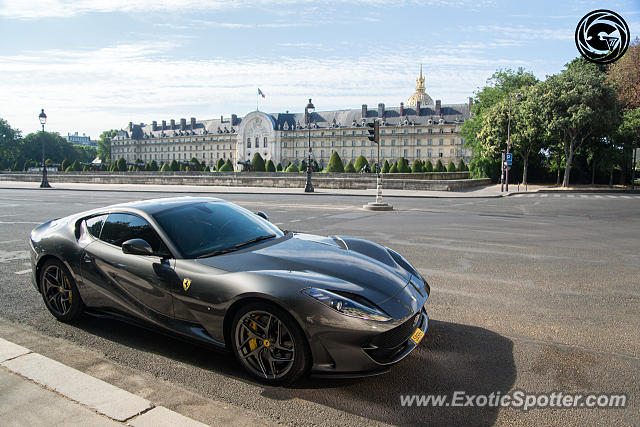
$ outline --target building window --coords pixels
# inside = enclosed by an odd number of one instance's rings
[[[430,158],[432,157],[432,150],[430,149],[428,149],[427,153],[427,157]]]
[[[420,158],[421,154],[421,150],[419,149],[417,149],[416,152],[416,157],[419,158]]]
[[[450,149],[450,157],[454,157],[455,150],[454,149]]]
[[[404,139],[404,145],[407,146],[408,144],[408,139]]]
[[[408,157],[408,151],[409,150],[405,149],[403,151],[403,157],[406,158]]]
[[[255,144],[255,148],[259,148],[259,138],[257,137],[256,136],[254,140]]]
[[[391,157],[394,158],[395,158],[395,149],[391,149]]]
[[[439,149],[439,153],[438,153],[440,158],[444,157],[443,156],[443,149]]]
[[[439,145],[442,146],[443,144],[443,140],[441,137],[439,140]]]
[[[391,142],[391,146],[395,146],[395,139],[392,139]]]
[[[374,158],[375,156],[375,150],[373,149],[371,149],[371,155],[370,153],[371,158]]]
[[[264,146],[263,144],[264,148],[267,148],[268,144],[268,138],[266,137],[264,137],[263,142]]]
[[[247,148],[251,148],[251,140],[248,136],[247,141]]]
[[[417,133],[420,134],[422,133],[422,129],[420,127],[418,130],[417,128]]]

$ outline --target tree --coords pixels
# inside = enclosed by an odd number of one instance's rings
[[[356,169],[352,161],[350,161],[344,170],[344,172],[349,173],[356,173]]]
[[[277,172],[281,172],[283,171],[283,167],[281,163],[278,163],[277,168],[276,166],[276,170]]]
[[[420,160],[416,159],[413,163],[412,165],[411,172],[414,173],[419,173],[423,172],[423,166]]]
[[[180,170],[180,166],[179,165],[174,158],[170,163],[169,168],[170,166],[171,171],[176,172]]]
[[[360,155],[356,160],[354,167],[355,167],[356,172],[360,172],[364,167],[369,165],[368,161],[367,160],[364,156]]]
[[[305,160],[302,160],[300,165],[299,168],[299,172],[306,172],[307,168],[307,164]]]
[[[80,164],[76,159],[72,164],[71,167],[72,171],[81,171],[82,169],[81,165]]]
[[[171,171],[171,169],[168,163],[164,163],[161,169],[159,170],[162,172],[167,172]]]
[[[220,168],[224,165],[225,161],[221,158],[217,159],[216,168],[219,172],[220,170]]]
[[[272,160],[270,158],[267,162],[266,167],[266,171],[269,172],[276,172],[276,168]]]
[[[384,174],[385,173],[390,173],[390,166],[388,160],[385,159],[381,172]]]
[[[433,166],[430,160],[427,160],[425,163],[424,168],[424,172],[433,172]]]
[[[16,162],[20,151],[21,139],[20,130],[12,128],[6,120],[0,118],[0,170],[8,167],[12,164]]]
[[[398,173],[398,161],[394,162],[390,169],[389,168],[389,173]]]
[[[444,172],[445,170],[445,168],[443,164],[440,159],[439,159],[436,164],[435,168],[435,172]]]
[[[331,156],[329,160],[327,168],[327,172],[344,172],[344,166],[343,162],[337,152],[338,151],[334,151]]]
[[[253,170],[257,172],[264,172],[266,171],[266,167],[265,162],[260,153],[256,152],[253,157],[252,160]]]
[[[61,163],[61,170],[64,171],[71,165],[70,161],[66,158],[65,157]]]
[[[192,157],[190,161],[189,170],[197,171],[201,171],[202,170],[202,166],[196,157]]]
[[[295,163],[291,162],[285,170],[285,172],[290,172],[288,173],[295,172],[299,172],[299,168],[297,167]]]
[[[463,160],[464,159],[460,159],[460,160],[456,168],[457,171],[459,172],[463,172],[467,170],[467,168]]]
[[[126,172],[127,170],[127,164],[125,159],[121,157],[117,162],[117,171]]]
[[[154,160],[152,160],[147,166],[146,170],[149,171],[158,171],[159,169],[157,162]]]
[[[612,87],[606,83],[606,76],[598,66],[581,58],[578,58],[566,65],[566,69],[559,74],[549,77],[544,83],[542,103],[547,115],[549,133],[557,135],[562,144],[565,156],[565,171],[562,186],[569,187],[572,163],[576,152],[588,138],[609,134],[617,125],[617,109],[616,96]]]
[[[225,163],[218,169],[218,171],[223,172],[234,172],[234,170],[233,165],[229,159],[227,159]]]
[[[411,173],[411,169],[408,164],[408,161],[403,157],[399,159],[398,164],[398,172],[401,173]]]
[[[607,77],[609,82],[614,85],[617,93],[617,98],[623,109],[631,109],[640,108],[640,38],[636,38],[630,45],[625,55],[615,62],[609,65],[607,72]]]
[[[447,172],[456,172],[456,167],[453,161],[451,160],[448,165],[447,168]]]
[[[97,155],[102,161],[107,163],[111,161],[111,140],[116,136],[117,130],[111,129],[112,130],[103,131],[100,135],[98,141]]]

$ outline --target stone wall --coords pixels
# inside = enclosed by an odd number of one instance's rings
[[[199,172],[69,172],[59,173],[53,172],[47,176],[52,185],[57,182],[64,183],[127,184],[180,185],[194,185],[293,188],[304,188],[306,180],[306,173],[232,172],[221,173]],[[454,172],[450,173],[390,174],[384,174],[383,183],[385,189],[455,191],[477,186],[490,185],[490,179],[469,179],[469,172]],[[320,173],[313,173],[312,180],[314,187],[338,189],[372,189],[376,187],[376,174]],[[0,181],[19,181],[40,182],[41,173],[17,172],[1,172]]]

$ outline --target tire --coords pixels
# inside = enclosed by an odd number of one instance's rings
[[[82,316],[85,307],[73,278],[69,271],[63,263],[55,258],[46,262],[42,267],[39,279],[39,287],[45,304],[50,313],[60,321],[65,322],[69,322],[77,319]]]
[[[253,302],[243,307],[235,314],[229,335],[233,353],[240,364],[252,377],[271,385],[289,384],[295,381],[307,373],[311,365],[310,351],[306,339],[300,326],[288,313],[275,305],[264,302]]]

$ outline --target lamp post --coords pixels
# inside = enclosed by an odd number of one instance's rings
[[[46,159],[45,154],[45,143],[44,126],[46,122],[47,117],[43,109],[41,109],[41,112],[38,117],[42,127],[42,180],[39,188],[51,188],[51,187],[47,179]]]
[[[314,105],[312,103],[310,98],[308,103],[305,109],[305,118],[307,123],[308,129],[308,154],[307,171],[307,176],[306,185],[304,191],[308,193],[309,192],[314,192],[314,188],[311,181],[311,155],[312,151],[311,140],[311,115],[315,109]]]
[[[510,152],[510,134],[511,112],[511,101],[512,95],[511,91],[509,91],[508,124],[508,135],[507,148],[506,153],[509,154]],[[505,188],[508,193],[509,190],[509,171],[510,167],[507,165],[505,166],[503,160],[503,168],[505,168],[505,181],[506,186]],[[516,98],[520,98],[520,93],[515,93]],[[506,155],[505,160],[506,162]]]

